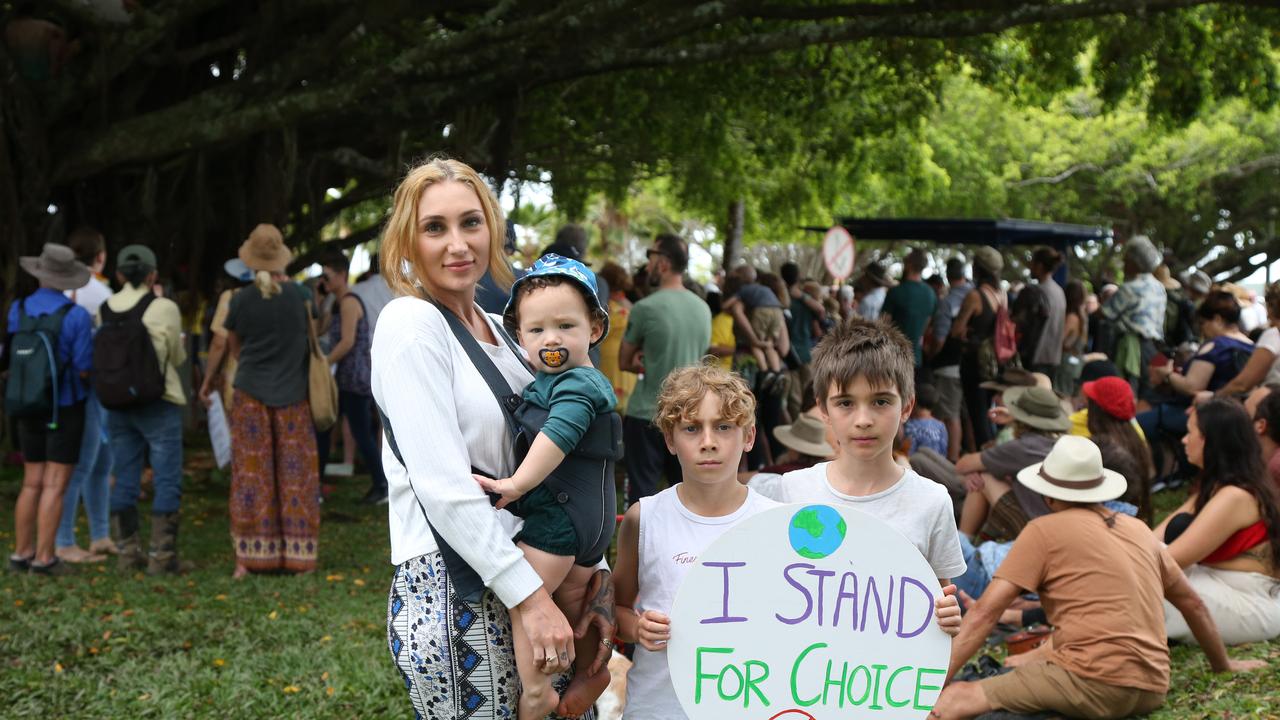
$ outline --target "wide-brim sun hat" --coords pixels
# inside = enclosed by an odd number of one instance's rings
[[[892,279],[888,277],[887,272],[882,264],[873,262],[865,268],[864,274],[867,279],[879,286],[889,288],[895,285]]]
[[[806,413],[801,415],[793,424],[777,426],[774,431],[774,435],[778,442],[790,449],[812,457],[827,458],[834,455],[834,449],[826,442],[826,426],[818,419]]]
[[[238,257],[251,271],[284,272],[292,258],[292,253],[284,243],[280,230],[273,225],[264,223],[257,225],[240,247]]]
[[[1031,427],[1052,432],[1066,432],[1071,429],[1072,423],[1058,396],[1051,390],[1040,387],[1011,387],[1004,392],[1004,404],[1013,419]]]
[[[1068,502],[1097,503],[1116,499],[1124,494],[1128,485],[1126,478],[1119,473],[1104,468],[1099,447],[1089,439],[1072,435],[1065,435],[1057,440],[1054,446],[1043,462],[1032,465],[1018,472],[1017,480],[1030,490],[1045,496]]]
[[[536,277],[557,276],[564,277],[577,284],[584,290],[584,298],[587,302],[589,311],[601,310],[603,315],[603,331],[600,336],[590,347],[595,347],[607,337],[610,328],[607,308],[602,306],[599,299],[595,273],[580,261],[553,253],[544,255],[535,262],[528,273],[516,280],[511,289],[508,301],[503,312],[504,325],[510,329],[515,328],[515,301],[520,287],[529,280]]]
[[[19,258],[19,263],[23,270],[35,277],[51,288],[58,290],[76,290],[85,287],[92,273],[87,266],[77,260],[74,252],[70,247],[54,243],[45,243],[39,256],[24,256]]]
[[[981,382],[978,387],[997,392],[1002,392],[1012,387],[1031,387],[1037,384],[1035,374],[1021,368],[1009,367],[1002,371],[999,377],[995,380]]]

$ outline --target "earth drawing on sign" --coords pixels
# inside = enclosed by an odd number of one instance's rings
[[[812,505],[803,508],[796,512],[789,525],[789,538],[792,548],[802,557],[809,559],[822,559],[834,553],[840,546],[846,537],[847,525],[840,513],[830,506],[822,505]]]

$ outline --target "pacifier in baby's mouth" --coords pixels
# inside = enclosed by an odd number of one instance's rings
[[[539,350],[538,354],[541,361],[546,367],[553,368],[557,368],[561,367],[567,363],[569,359],[570,353],[568,349],[562,347],[553,349],[547,348]]]

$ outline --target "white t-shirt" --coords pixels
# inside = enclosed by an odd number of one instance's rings
[[[758,476],[750,481],[749,487],[767,497],[783,503],[807,503],[818,502],[842,504],[877,517],[898,531],[914,544],[929,563],[938,578],[956,578],[966,570],[954,517],[953,506],[947,491],[942,485],[924,478],[911,469],[905,469],[902,478],[889,488],[871,495],[858,497],[840,493],[832,487],[827,477],[828,461],[809,468],[794,471],[781,476]]]
[[[738,523],[761,512],[779,506],[775,502],[749,489],[742,506],[731,514],[717,517],[706,517],[695,514],[680,501],[676,485],[654,495],[641,499],[638,541],[637,596],[633,604],[637,614],[652,609],[669,615],[679,587],[689,570],[709,545]],[[636,644],[632,664],[627,676],[627,702],[623,716],[624,720],[679,720],[687,717],[680,705],[671,680],[665,651],[651,652]]]
[[[1269,327],[1261,334],[1254,348],[1263,348],[1272,353],[1274,360],[1264,380],[1264,384],[1280,382],[1280,329]]]
[[[78,305],[86,309],[92,317],[96,317],[101,306],[113,293],[108,285],[96,277],[91,275],[85,286],[77,290],[65,291],[65,295]]]

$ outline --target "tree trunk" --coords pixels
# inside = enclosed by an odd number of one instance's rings
[[[730,202],[728,209],[728,220],[726,229],[722,267],[727,273],[736,263],[741,253],[744,227],[744,202],[741,198]]]

